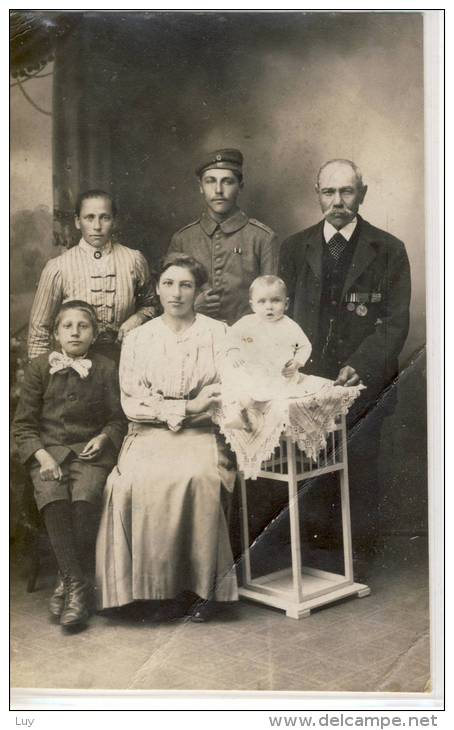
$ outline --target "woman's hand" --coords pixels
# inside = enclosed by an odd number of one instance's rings
[[[281,372],[282,375],[287,378],[292,378],[298,371],[302,366],[300,362],[294,358],[286,362]]]
[[[101,453],[110,437],[103,433],[93,438],[87,443],[82,452],[79,453],[79,458],[85,461],[89,461],[94,459]]]
[[[119,329],[117,337],[117,342],[120,343],[122,342],[126,334],[133,329],[134,329],[143,324],[148,319],[141,313],[136,313],[132,315],[123,323]]]
[[[44,449],[40,449],[33,454],[40,464],[40,476],[43,481],[51,481],[55,480],[59,481],[63,475],[60,465],[58,463],[51,454]]]
[[[221,402],[221,390],[219,384],[212,384],[204,387],[194,399],[187,401],[186,406],[186,414],[191,415],[207,411],[212,404]]]

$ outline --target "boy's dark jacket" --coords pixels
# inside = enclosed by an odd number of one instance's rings
[[[109,468],[113,467],[126,430],[127,422],[121,408],[117,368],[111,360],[97,353],[88,353],[92,363],[88,377],[84,379],[71,367],[50,375],[49,352],[32,359],[27,369],[13,426],[13,432],[22,462],[32,466],[36,461],[32,456],[39,448],[44,448],[60,463],[72,452],[79,454],[90,439],[101,433],[107,434],[110,440],[97,458],[86,463]]]

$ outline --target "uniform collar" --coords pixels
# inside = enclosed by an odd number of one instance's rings
[[[206,210],[202,214],[200,220],[201,226],[208,236],[212,236],[214,232],[218,227],[225,233],[233,233],[241,229],[247,224],[249,219],[243,211],[238,210],[229,218],[219,223],[210,216]]]
[[[82,237],[79,243],[79,247],[85,252],[90,255],[91,258],[99,259],[105,257],[112,252],[112,244],[109,240],[102,249],[97,249],[95,248],[85,241]],[[101,256],[95,256],[95,253],[101,253]]]
[[[325,220],[323,231],[325,242],[329,242],[334,235],[335,235],[339,232],[348,243],[355,230],[358,220],[356,215],[355,218],[342,228],[338,230],[333,227],[329,222]]]

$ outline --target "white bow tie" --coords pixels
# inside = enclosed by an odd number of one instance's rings
[[[88,376],[92,363],[90,359],[79,358],[75,359],[70,357],[65,354],[54,351],[49,356],[50,374],[56,373],[66,368],[72,368],[79,374],[81,378],[85,378]]]

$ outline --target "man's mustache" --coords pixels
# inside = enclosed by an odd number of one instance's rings
[[[344,205],[340,206],[335,206],[333,205],[328,209],[324,212],[325,217],[330,214],[336,212],[345,213],[350,215],[354,214],[354,210],[349,208],[348,207]]]

